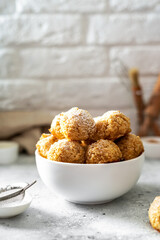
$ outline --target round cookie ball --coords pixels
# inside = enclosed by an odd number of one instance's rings
[[[89,113],[88,111],[74,107],[67,112],[66,111],[60,119],[61,132],[67,139],[72,140],[80,140],[78,141],[86,140],[92,137],[94,134],[96,130],[94,119],[92,117]]]
[[[153,228],[159,231],[160,231],[160,196],[157,196],[152,203],[149,209],[148,215],[149,213],[149,219],[151,224]]]
[[[125,135],[131,131],[130,124],[130,119],[124,115],[124,114],[119,111],[108,111],[100,117],[98,117],[94,119],[96,124],[96,133],[94,137],[95,140],[101,139],[105,139],[114,140],[120,137]]]
[[[61,132],[60,119],[63,115],[63,113],[62,113],[58,115],[56,115],[51,124],[51,127],[49,131],[59,139],[63,139],[64,137],[62,133]]]
[[[36,147],[37,148],[39,153],[42,157],[47,158],[47,153],[49,150],[52,144],[56,142],[57,140],[58,139],[54,136],[50,134],[47,137],[46,135],[48,134],[42,134],[42,136],[41,136],[39,141],[37,142]]]
[[[118,146],[122,154],[122,158],[125,160],[127,160],[135,158],[142,154],[142,153],[144,150],[143,144],[139,136],[137,136],[133,134],[127,134],[127,135],[117,140],[116,143]]]
[[[101,139],[96,142],[89,145],[87,150],[86,153],[86,163],[91,164],[97,164],[106,163],[117,162],[121,160],[122,156],[122,155],[119,148],[118,147],[115,143],[109,140],[105,140]]]
[[[49,151],[48,150],[47,158],[50,160],[61,162],[76,163],[84,163],[85,161],[85,151],[81,144],[75,141],[69,141],[65,139],[61,140],[58,140],[60,141],[54,143],[51,147]]]

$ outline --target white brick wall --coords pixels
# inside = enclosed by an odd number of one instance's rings
[[[104,0],[59,0],[61,1],[53,0],[17,0],[17,11],[23,13],[45,13],[64,12],[68,12],[73,13],[75,12],[86,13],[101,12],[105,12],[107,8],[108,4],[108,1]],[[4,1],[6,0],[2,0]]]
[[[160,1],[158,0],[121,0],[119,3],[119,0],[110,0],[110,10],[113,12],[160,12]]]
[[[160,73],[160,46],[147,46],[131,47],[127,46],[129,47],[113,47],[110,51],[110,57],[109,55],[111,65],[110,72],[110,73],[114,74],[112,70],[113,68],[114,70],[114,60],[118,58],[122,60],[126,64],[130,67],[134,66],[139,67],[141,75],[158,75],[156,74]]]
[[[83,24],[82,17],[78,15],[74,15],[64,14],[48,15],[41,15],[35,16],[31,15],[27,16],[26,15],[18,16],[0,16],[0,46],[17,45],[19,46],[28,44],[33,45],[49,46],[62,45],[72,45],[81,44],[83,41]]]
[[[59,1],[55,0],[0,0],[0,111],[19,109],[27,110],[32,109],[46,109],[56,111],[61,111],[76,105],[90,110],[94,115],[113,108],[115,109],[119,108],[133,117],[135,109],[131,95],[124,87],[121,83],[116,73],[117,63],[117,58],[122,60],[128,67],[139,67],[141,76],[141,83],[145,92],[145,100],[149,98],[150,92],[160,70],[160,0],[120,0],[63,0]]]
[[[87,39],[88,44],[101,44],[118,45],[133,44],[131,45],[142,44],[154,44],[159,43],[160,39],[160,15],[150,14],[143,14],[137,15],[139,14],[134,15],[124,14],[101,15],[100,15],[100,14],[89,17],[89,25]]]
[[[102,76],[106,74],[108,63],[108,55],[106,49],[101,47],[81,47],[71,48],[66,48],[60,49],[56,48],[46,49],[42,48],[19,50],[19,54],[22,64],[19,75],[23,77],[28,77],[30,78],[35,77],[39,78],[44,77],[48,78],[53,77],[64,77],[64,81],[66,77],[91,77]]]

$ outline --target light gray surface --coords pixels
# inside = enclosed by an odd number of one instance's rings
[[[84,205],[78,205],[64,201],[46,189],[44,185],[39,178],[35,165],[33,157],[21,156],[16,165],[4,166],[0,166],[0,183],[5,183],[21,181],[25,181],[30,182],[37,178],[38,182],[32,189],[28,190],[33,196],[33,201],[29,209],[24,213],[16,217],[9,219],[0,219],[0,240],[15,240],[19,239],[28,240],[39,240],[43,239],[47,240],[58,239],[77,239],[75,240],[94,239],[116,240],[137,239],[152,240],[160,238],[160,234],[150,226],[148,218],[148,209],[155,196],[160,194],[160,160],[146,160],[141,178],[136,186],[128,193],[122,197],[106,204],[100,205],[92,205],[88,206]]]

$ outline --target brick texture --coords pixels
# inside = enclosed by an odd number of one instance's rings
[[[48,15],[36,16],[17,16],[9,17],[11,16],[4,17],[0,17],[0,46],[9,45],[24,45],[28,44],[33,45],[42,45],[46,46],[57,45],[69,45],[81,43],[83,41],[82,36],[83,38],[82,20],[80,16],[74,15],[63,15],[59,14],[57,15],[52,15],[46,16]],[[5,30],[8,29],[8,31]]]
[[[15,0],[0,0],[0,14],[11,14],[15,12]]]
[[[83,81],[80,79],[74,79],[67,81],[62,80],[46,81],[42,81],[31,79],[29,81],[25,79],[18,80],[14,79],[12,81],[5,79],[4,81],[0,81],[0,94],[1,106],[0,110],[3,111],[7,109],[10,110],[39,110],[39,109],[51,112],[58,114],[59,112],[67,110],[72,107],[75,106],[86,109],[91,112],[92,116],[98,116],[111,109],[119,109],[131,118],[131,123],[133,131],[136,131],[136,112],[132,97],[131,92],[127,89],[120,83],[119,79],[113,78],[105,79],[84,79]],[[153,84],[156,80],[156,78],[142,78],[141,81],[144,90],[146,103],[147,103]]]
[[[121,59],[127,66],[132,67],[136,67],[140,69],[140,73],[144,75],[151,75],[158,74],[160,71],[160,60],[159,62],[160,56],[160,47],[149,47],[151,48],[145,47],[132,47],[118,48],[114,47],[110,52],[110,60],[111,64],[110,73],[113,73],[113,69],[115,69],[116,68],[115,63],[117,59]]]
[[[108,61],[107,52],[105,48],[93,47],[81,47],[79,48],[67,48],[59,49],[26,49],[21,51],[20,54],[21,63],[20,76],[25,77],[35,77],[39,78],[44,77],[82,77],[103,76],[107,71]]]
[[[19,72],[20,64],[19,58],[15,49],[0,49],[0,78],[7,78],[5,77],[11,78],[16,77]]]
[[[131,16],[127,14],[125,15],[113,15],[109,16],[95,15],[90,17],[89,20],[89,27],[87,39],[87,42],[93,44],[143,44],[160,43],[160,16],[158,15],[156,16],[152,14],[144,15],[133,15]]]
[[[135,0],[130,1],[126,0],[59,0],[0,0],[0,111],[11,110],[48,110],[57,113],[68,109],[73,106],[78,106],[90,110],[93,115],[98,115],[110,109],[120,109],[132,118],[132,125],[136,125],[135,115],[136,111],[130,91],[129,79],[126,76],[126,81],[128,88],[126,89],[122,83],[117,70],[117,65],[121,60],[127,68],[136,67],[140,69],[140,79],[144,92],[145,102],[149,99],[150,94],[154,84],[160,71],[160,4],[159,0],[148,1],[144,0],[139,1]]]
[[[158,0],[154,0],[150,1],[142,0],[141,1],[137,0],[131,0],[133,1],[125,0],[121,0],[119,4],[119,0],[111,0],[109,1],[110,5],[110,10],[114,12],[145,12],[149,11],[154,12],[160,12],[160,1]]]
[[[80,12],[80,13],[104,12],[107,8],[107,0],[63,0],[59,1],[55,0],[49,0],[45,1],[39,0],[17,0],[17,11],[23,13],[41,13],[59,12]]]
[[[24,108],[29,110],[30,108],[37,109],[41,108],[45,110],[47,105],[48,109],[58,109],[62,111],[64,109],[69,109],[70,107],[77,106],[88,109],[94,109],[98,111],[98,109],[116,109],[120,108],[125,109],[134,108],[131,91],[124,86],[119,79],[115,78],[106,78],[102,79],[97,78],[95,79],[89,79],[53,80],[45,80],[45,81],[34,79],[26,80],[28,79],[22,79],[20,80],[14,79],[11,81],[7,79],[0,81],[1,110],[5,110],[6,107],[12,110],[16,108],[17,109],[22,109]],[[153,84],[156,80],[155,76],[152,78],[141,78],[141,83],[144,89],[145,102],[147,102],[150,94],[150,90],[153,88]],[[65,101],[65,107],[63,106]],[[15,94],[11,94],[14,92]]]

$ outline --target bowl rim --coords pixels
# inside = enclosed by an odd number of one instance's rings
[[[56,164],[59,165],[77,166],[93,167],[94,165],[94,167],[97,166],[109,166],[113,165],[128,164],[132,162],[136,162],[137,161],[143,157],[144,160],[145,157],[145,151],[142,152],[141,155],[138,156],[138,157],[128,160],[116,162],[105,163],[101,164],[86,164],[76,163],[62,162],[54,161],[53,159],[53,161],[43,157],[39,154],[38,149],[36,149],[35,154],[37,156],[41,159],[42,159],[50,163]]]

